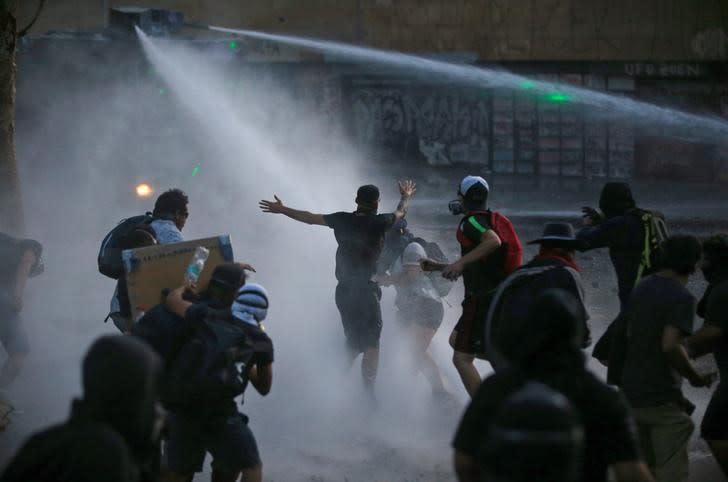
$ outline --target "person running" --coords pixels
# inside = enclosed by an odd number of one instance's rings
[[[634,421],[624,397],[589,371],[580,344],[582,339],[579,301],[564,290],[548,290],[534,300],[529,311],[531,332],[514,353],[513,363],[505,369],[495,373],[483,381],[462,417],[453,441],[455,470],[460,482],[478,482],[484,479],[479,458],[488,451],[486,435],[499,423],[498,415],[504,404],[511,396],[534,382],[542,384],[564,396],[578,413],[584,433],[584,449],[580,458],[581,466],[578,480],[582,482],[607,482],[610,468],[617,482],[649,482],[653,480],[640,455]],[[562,458],[548,460],[543,463],[563,463]],[[524,459],[514,459],[512,464],[522,464]],[[537,420],[542,425],[553,420]],[[558,443],[564,440],[543,438]],[[542,432],[550,427],[541,425]]]
[[[235,398],[243,394],[249,381],[262,396],[268,395],[272,385],[273,343],[264,330],[262,323],[266,317],[269,304],[267,290],[258,284],[247,283],[240,287],[230,309],[217,310],[203,304],[194,304],[184,299],[185,286],[171,292],[166,301],[169,310],[183,319],[195,332],[190,344],[184,347],[171,370],[169,384],[178,386],[172,390],[185,396],[171,410],[169,416],[169,441],[167,446],[168,464],[172,472],[166,480],[183,482],[191,480],[195,472],[201,472],[206,452],[213,455],[213,480],[217,482],[235,482],[241,474],[244,482],[260,482],[262,478],[262,465],[255,438],[248,425],[248,417],[238,411]]]
[[[713,352],[720,375],[720,382],[716,388],[706,409],[701,425],[701,435],[706,441],[712,453],[725,475],[728,476],[728,234],[721,233],[710,237],[703,242],[703,254],[702,271],[705,279],[709,284],[697,308],[697,314],[705,320],[703,326],[684,342],[691,359]]]
[[[423,374],[431,386],[434,399],[444,401],[450,401],[454,398],[445,388],[439,368],[428,352],[431,341],[443,320],[444,310],[441,293],[437,289],[428,273],[424,272],[421,265],[428,257],[424,247],[406,228],[406,219],[397,222],[393,228],[387,235],[387,243],[393,252],[400,246],[405,245],[400,251],[401,255],[393,263],[391,273],[379,275],[376,280],[383,286],[394,286],[396,290],[395,304],[397,308],[397,318],[407,333],[413,345],[414,366]],[[445,284],[449,282],[440,278]]]
[[[520,242],[509,220],[498,213],[487,210],[489,187],[487,182],[480,176],[466,176],[458,186],[458,200],[451,202],[449,208],[453,214],[464,214],[456,233],[461,249],[461,257],[448,265],[427,260],[423,262],[423,269],[430,271],[441,270],[443,277],[456,281],[462,274],[465,291],[465,296],[462,305],[462,314],[450,337],[450,345],[454,348],[453,362],[468,394],[472,397],[480,383],[481,379],[474,362],[476,355],[484,355],[484,325],[492,297],[498,285],[515,269],[521,264],[522,251]]]
[[[682,340],[692,332],[695,312],[695,299],[686,287],[689,277],[696,269],[702,254],[701,243],[693,236],[680,235],[668,238],[662,245],[662,269],[656,274],[646,277],[635,287],[623,317],[627,336],[626,351],[619,384],[631,406],[638,425],[642,450],[657,482],[688,481],[688,442],[694,429],[689,413],[693,409],[686,402],[681,389],[683,376],[695,387],[710,387],[714,374],[700,374],[690,362]]]
[[[151,482],[156,480],[156,448],[162,424],[162,412],[157,403],[157,389],[161,367],[160,359],[144,343],[129,336],[114,335],[101,337],[93,343],[83,360],[82,367],[83,398],[73,401],[70,417],[66,422],[35,434],[25,443],[9,463],[0,479],[5,482],[68,482],[91,481],[126,482]]]
[[[362,352],[361,374],[368,396],[374,401],[374,386],[378,370],[379,346],[382,324],[380,303],[381,289],[373,279],[377,268],[377,262],[382,251],[385,234],[397,220],[405,217],[411,196],[416,192],[416,185],[412,180],[399,181],[400,200],[396,210],[390,214],[377,214],[380,198],[379,188],[371,184],[359,187],[355,200],[357,207],[354,212],[340,212],[324,215],[294,209],[287,206],[275,195],[275,201],[261,200],[259,206],[264,213],[282,214],[297,221],[312,225],[328,226],[333,230],[337,243],[335,276],[338,282],[335,293],[335,302],[340,314],[351,364]]]
[[[499,369],[510,362],[513,352],[530,334],[531,327],[528,316],[530,306],[538,295],[548,290],[556,288],[566,291],[579,301],[579,320],[583,334],[582,347],[588,346],[590,342],[589,330],[587,323],[589,316],[584,301],[584,289],[579,267],[575,259],[575,250],[579,243],[574,234],[574,229],[570,223],[548,223],[544,228],[542,237],[527,243],[540,245],[539,252],[531,261],[514,271],[500,286],[493,300],[486,324],[486,334],[487,350],[494,368]]]
[[[28,239],[19,239],[0,233],[0,310],[0,342],[7,353],[7,357],[0,371],[0,430],[4,429],[9,423],[9,416],[15,409],[9,400],[6,392],[18,376],[30,351],[30,344],[20,314],[23,308],[26,284],[27,280],[42,273],[43,265],[41,257],[43,248],[41,244],[34,240]]]

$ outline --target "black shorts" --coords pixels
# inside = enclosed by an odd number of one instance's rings
[[[165,452],[167,464],[172,471],[179,474],[189,474],[202,471],[205,456],[208,452],[213,456],[212,468],[225,472],[237,472],[255,467],[261,463],[256,441],[248,425],[248,419],[245,415],[237,414],[226,417],[203,418],[197,419],[174,413],[170,413],[167,420],[168,426],[168,437]]]
[[[416,325],[431,329],[436,331],[442,323],[444,314],[444,309],[441,301],[435,300],[431,298],[418,297],[410,300],[403,301],[397,305],[398,309],[398,319],[404,326],[412,325]]]
[[[453,330],[457,332],[453,348],[458,352],[482,356],[485,352],[484,341],[484,337],[485,323],[492,297],[492,294],[480,295],[467,296],[462,303],[462,314]]]
[[[30,347],[27,334],[22,324],[22,320],[18,312],[8,310],[0,310],[0,341],[6,351],[9,355],[25,355],[29,353]]]
[[[375,282],[365,282],[363,283],[339,283],[336,288],[335,297],[336,304],[339,311],[347,342],[350,349],[356,352],[362,352],[368,349],[378,347],[382,328],[382,320],[380,304],[381,290]]]
[[[701,435],[704,440],[728,440],[728,382],[721,381],[717,387],[706,409],[701,425]]]

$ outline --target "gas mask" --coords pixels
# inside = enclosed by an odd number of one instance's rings
[[[462,199],[455,199],[457,200],[453,200],[448,203],[448,208],[452,215],[461,215],[465,213],[465,210]]]

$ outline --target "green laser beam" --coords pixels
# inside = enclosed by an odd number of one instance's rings
[[[198,174],[200,167],[201,166],[195,166],[192,172],[192,177],[194,177]]]
[[[566,103],[572,100],[570,96],[566,94],[555,92],[546,94],[545,99],[546,101],[556,103]]]

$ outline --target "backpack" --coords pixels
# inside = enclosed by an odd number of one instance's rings
[[[133,230],[140,226],[149,225],[154,219],[151,213],[147,212],[146,214],[132,217],[121,220],[104,238],[101,244],[97,260],[99,272],[105,276],[117,280],[123,276],[124,272],[122,257],[123,246],[126,238]]]
[[[644,231],[644,241],[639,268],[638,267],[637,280],[645,276],[653,273],[659,270],[661,265],[660,255],[662,242],[668,238],[669,234],[665,219],[661,213],[639,209],[632,209],[629,214],[638,216],[643,225]]]
[[[229,318],[229,310],[214,311],[203,320],[193,336],[184,344],[170,365],[164,392],[165,400],[171,403],[194,404],[204,410],[205,404],[226,400],[231,400],[244,392],[247,385],[250,362],[254,354],[253,345],[243,328]]]
[[[467,222],[471,219],[474,214],[485,214],[488,216],[489,224],[501,240],[501,246],[504,250],[503,274],[507,276],[521,266],[522,262],[523,250],[521,242],[512,224],[509,219],[499,213],[494,211],[487,210],[485,211],[473,211],[466,216],[461,223]],[[458,233],[458,239],[464,247],[474,242],[461,235],[460,230]]]
[[[429,259],[442,263],[449,263],[449,260],[437,243],[428,241],[420,237],[415,237],[410,241],[420,244],[424,249]],[[429,278],[431,283],[440,297],[444,297],[448,295],[454,284],[453,282],[442,277],[441,272],[437,271],[433,271],[425,273]]]

